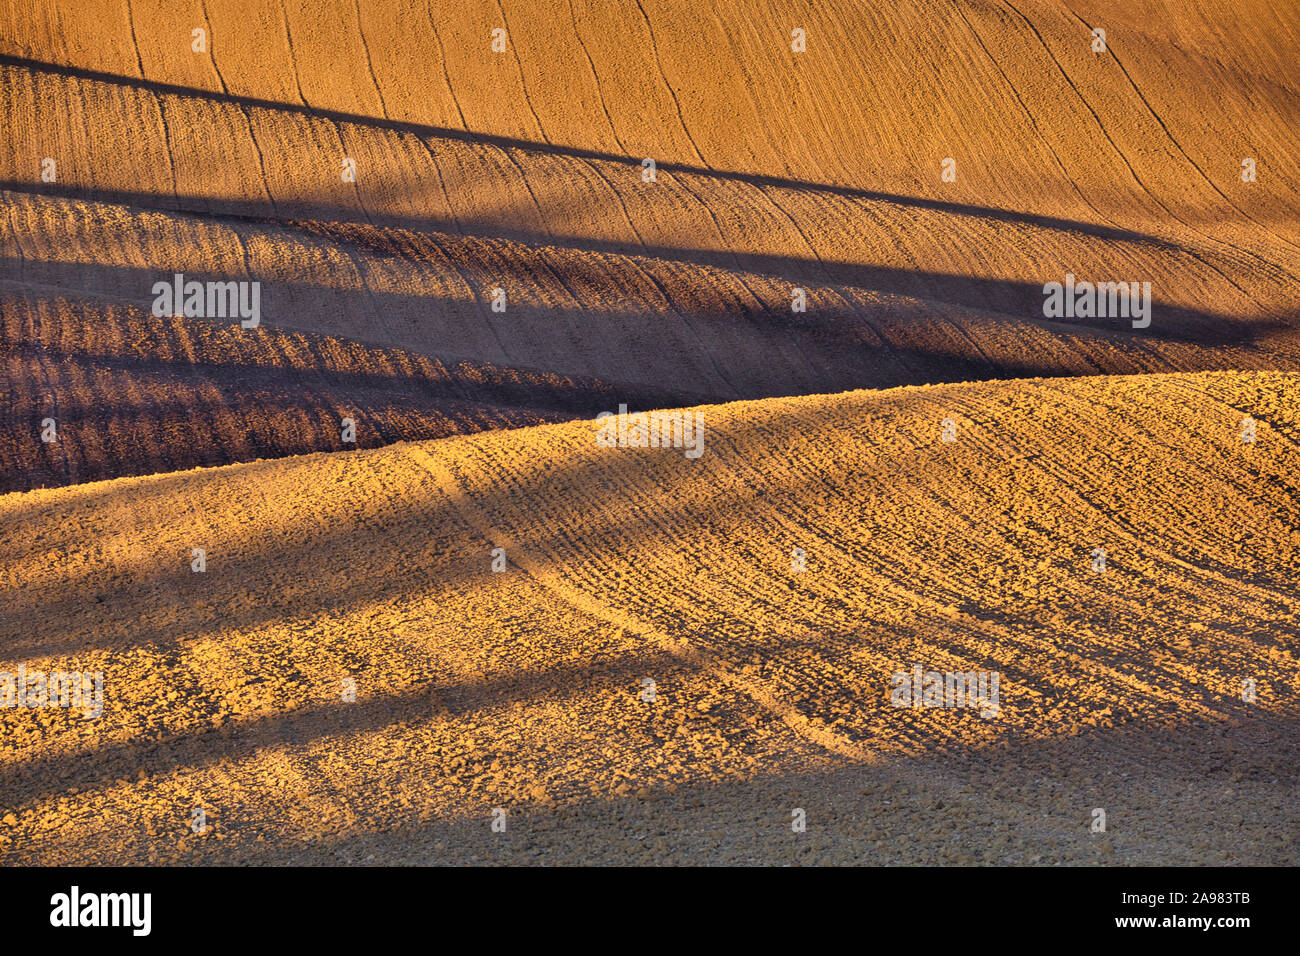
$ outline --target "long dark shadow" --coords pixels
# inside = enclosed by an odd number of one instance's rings
[[[586,160],[598,160],[640,169],[642,158],[579,147],[560,146],[493,134],[409,122],[214,91],[53,63],[7,54],[0,54],[0,64],[70,78],[115,84],[147,92],[275,111],[405,133],[421,137],[436,137],[469,143]],[[1155,244],[1168,249],[1183,248],[1169,240],[1127,229],[1052,216],[1017,211],[767,175],[724,170],[671,161],[657,164],[659,170],[766,187],[815,192],[851,199],[886,202],[909,207],[1077,233],[1116,241]]]
[[[1079,319],[1067,321],[1044,320],[1042,282],[1063,277],[1065,264],[1043,262],[1042,276],[1033,281],[960,275],[897,266],[693,248],[635,247],[609,240],[546,236],[525,230],[501,230],[492,237],[522,243],[531,252],[547,249],[598,255],[632,256],[734,272],[737,259],[744,271],[816,288],[832,283],[860,290],[961,307],[989,318],[1025,323],[1084,339],[1101,338],[1140,347],[1147,342],[1179,342],[1210,348],[1246,345],[1294,327],[1300,319],[1300,310],[1242,323],[1214,311],[1152,299],[1151,327],[1134,331],[1126,319]],[[374,255],[411,257],[410,248],[386,233],[390,230],[350,219],[358,212],[335,206],[312,204],[267,215],[247,210],[252,203],[193,199],[202,208],[181,210],[186,215],[229,218],[256,226],[298,233],[314,241],[361,247]],[[62,264],[8,257],[0,261],[0,275],[39,283],[89,292],[126,291],[120,281],[85,285],[85,277],[113,273],[137,275],[129,299],[139,302],[149,299],[151,285],[164,273],[108,264]],[[175,200],[142,193],[49,186],[0,180],[0,190],[75,198],[175,211]],[[317,288],[317,294],[357,298],[353,310],[374,317],[372,298],[391,306],[430,300],[418,295]],[[792,323],[784,294],[780,305],[761,303],[761,312],[738,308],[725,316],[752,323],[759,314],[774,318],[779,310],[790,330],[804,330],[816,324],[832,335],[825,318],[806,313],[801,324]],[[394,220],[391,229],[440,232],[452,241],[461,241],[451,224],[438,220]],[[252,277],[285,290],[307,286],[300,281],[259,274]],[[899,315],[900,307],[883,305],[873,311],[873,321]],[[527,305],[520,312],[570,312]],[[691,315],[724,315],[691,308]],[[398,340],[370,343],[408,347]],[[273,315],[264,297],[263,315]],[[571,262],[569,269],[581,269],[583,262]],[[222,278],[239,280],[247,276],[231,275]],[[284,327],[301,327],[301,319]]]

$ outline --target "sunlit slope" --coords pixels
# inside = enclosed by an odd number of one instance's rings
[[[751,0],[717,6],[651,0],[614,4],[583,0],[432,2],[427,4],[221,0],[177,4],[135,0],[100,0],[68,8],[48,1],[6,0],[3,53],[192,89],[524,141],[556,150],[581,149],[722,169],[1094,220],[1114,216],[1177,221],[1225,238],[1252,219],[1294,241],[1297,10],[1263,0],[1123,3],[1110,0],[865,4]],[[290,164],[256,114],[231,125],[227,147],[250,152],[258,135],[269,174]],[[1242,157],[1255,157],[1268,172],[1249,190],[1238,179]],[[313,139],[332,150],[352,138],[328,121]],[[949,155],[960,163],[955,185],[938,181],[938,162]],[[572,182],[537,182],[538,192],[572,191]],[[179,121],[184,111],[153,108],[153,120]],[[791,51],[793,29],[806,30],[806,53]],[[1093,28],[1106,30],[1107,52],[1093,52]],[[493,29],[507,31],[504,52],[492,52]],[[206,50],[191,49],[195,28],[208,31]]]
[[[704,407],[705,453],[693,461],[675,449],[598,448],[590,420],[0,497],[0,667],[105,672],[106,709],[98,722],[59,710],[3,710],[3,853],[10,859],[240,857],[264,840],[291,848],[480,815],[497,806],[568,804],[835,765],[1060,739],[1082,731],[1152,748],[1176,727],[1214,734],[1294,714],[1300,690],[1300,616],[1294,597],[1300,542],[1300,375],[1214,373],[941,386]],[[912,669],[1000,674],[1000,712],[891,706],[891,675]],[[204,837],[189,832],[191,808],[203,805],[215,824]],[[492,573],[492,548],[504,548],[508,570]],[[193,548],[205,549],[206,571],[191,571]],[[341,699],[347,678],[357,681],[356,703]],[[1254,421],[1254,442],[1242,441],[1244,417]]]
[[[30,289],[29,297],[103,298],[149,312],[154,307],[153,284],[183,273],[188,279],[261,282],[261,323],[417,352],[449,362],[470,361],[605,380],[635,405],[666,395],[685,405],[702,400],[841,391],[855,387],[1024,375],[1295,366],[1300,356],[1291,325],[1242,300],[1240,313],[1221,316],[1198,305],[1155,303],[1147,329],[1122,316],[1046,320],[1040,285],[906,273],[888,269],[843,269],[838,277],[774,256],[756,258],[747,269],[687,250],[627,253],[365,224],[197,215],[141,210],[128,205],[8,194],[8,262],[16,285]],[[1197,259],[1169,250],[1155,257],[1171,283],[1194,272]],[[1105,240],[1076,243],[1080,257],[1108,247]],[[961,303],[987,296],[1005,311]],[[807,308],[792,311],[793,290],[802,290]]]

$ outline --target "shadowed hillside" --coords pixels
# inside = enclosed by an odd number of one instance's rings
[[[1137,12],[1123,5],[941,3],[871,8],[749,2],[717,12],[656,3],[428,4],[228,4],[211,1],[188,6],[112,3],[12,10],[0,49],[0,108],[9,121],[0,174],[5,209],[1,273],[25,295],[151,307],[153,282],[172,276],[262,282],[265,325],[405,350],[444,364],[490,364],[537,375],[600,380],[635,407],[1012,376],[1297,367],[1297,93],[1287,54],[1298,30],[1294,10],[1264,4]],[[1044,318],[1042,285],[1069,274],[1092,281],[1151,282],[1151,324],[1136,329],[1128,317]],[[370,433],[410,438],[498,423],[475,409],[428,399],[416,385],[410,398],[424,409],[400,424],[379,412]],[[150,464],[126,457],[104,464],[113,473],[138,473]],[[191,449],[177,460],[213,461],[240,451]],[[268,442],[266,455],[303,451],[298,437]],[[1107,51],[1093,52],[1091,26],[1107,29]],[[1242,182],[1242,159],[1255,160],[1257,180]],[[806,51],[791,50],[794,28],[806,31]],[[503,52],[492,52],[493,29],[506,29]],[[55,161],[53,182],[42,179],[43,159]]]

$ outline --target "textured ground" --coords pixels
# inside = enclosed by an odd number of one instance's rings
[[[1300,441],[1300,6],[1250,0],[915,0],[891,4],[789,0],[415,0],[0,0],[0,669],[104,671],[105,715],[0,707],[0,862],[669,862],[1296,863],[1300,613],[1296,599]],[[703,409],[706,453],[597,447],[592,417],[620,406]],[[1001,674],[1001,713],[891,707],[890,675],[912,667]],[[153,285],[173,277],[261,283],[261,322],[152,313]],[[1044,318],[1042,286],[1065,278],[1151,283],[1152,318]]]
[[[945,859],[1094,861],[1109,838],[1129,861],[1193,862],[1202,848],[1234,862],[1294,862],[1294,714],[1300,690],[1300,620],[1292,583],[1299,538],[1300,376],[1214,373],[928,387],[706,407],[709,451],[693,462],[674,450],[597,448],[592,421],[108,482],[2,498],[5,656],[35,668],[105,671],[109,706],[99,722],[62,711],[4,711],[4,794],[15,811],[2,835],[8,860],[301,858],[433,860],[494,853],[489,812],[500,806],[550,837],[499,844],[524,858],[549,842],[551,861],[586,859],[588,841],[621,843],[604,830],[621,811],[662,829],[687,799],[692,823],[662,846],[713,858]],[[890,675],[912,668],[1001,673],[1000,713],[892,707]],[[787,826],[792,807],[818,808],[818,839],[738,850]],[[903,816],[877,826],[851,809],[861,797],[877,816],[897,792]],[[1224,820],[1181,811],[1195,792],[1223,807]],[[1087,828],[1094,806],[1124,821],[1096,838]],[[214,823],[202,837],[186,829],[197,805]],[[491,572],[491,548],[505,548],[509,570]],[[1257,420],[1255,443],[1240,440],[1243,414]],[[190,570],[191,547],[206,549],[207,571]],[[944,417],[957,420],[957,441],[940,440]],[[1256,680],[1257,701],[1242,701],[1242,679]],[[792,571],[791,548],[805,550],[806,571]],[[1091,570],[1095,547],[1107,550],[1106,570]],[[357,681],[357,701],[343,701],[344,679]],[[936,819],[934,800],[963,809]],[[655,681],[655,701],[641,700],[644,678]],[[849,830],[830,828],[835,815],[856,818]]]
[[[141,327],[159,277],[261,281],[265,325],[350,340],[352,373],[388,361],[368,350],[398,349],[439,362],[607,384],[639,407],[1013,376],[1300,367],[1297,90],[1292,67],[1300,21],[1288,5],[1200,2],[1190,9],[1103,3],[818,4],[585,3],[148,3],[113,0],[65,7],[11,0],[0,36],[0,101],[9,149],[0,152],[0,293],[11,372],[12,443],[45,415],[42,392],[80,386],[78,342],[111,321]],[[188,441],[187,454],[148,439],[114,450],[111,441],[74,435],[61,463],[30,444],[4,466],[3,487],[21,488],[177,466],[337,447],[319,408],[350,400],[376,419],[372,434],[415,439],[549,416],[554,402],[494,408],[491,394],[457,403],[417,388],[403,416],[368,396],[286,398],[270,384],[212,375],[204,416],[248,419],[240,403],[262,403],[313,425],[259,429],[248,443]],[[1044,320],[1041,287],[1065,276],[1152,282],[1153,325],[1137,331],[1124,319]],[[142,382],[127,357],[100,356],[93,403],[109,415],[145,420],[173,392],[170,380]],[[176,362],[152,334],[140,336],[130,359]],[[58,334],[71,348],[42,364],[24,354]],[[1108,53],[1093,53],[1089,25],[1107,28]],[[807,30],[807,52],[790,51],[793,27]],[[491,52],[492,29],[507,29],[506,52]],[[793,288],[806,290],[808,311],[791,313]],[[1257,161],[1257,182],[1241,182],[1241,160]],[[78,413],[80,431],[114,426]],[[38,176],[45,157],[57,162],[54,183]],[[208,31],[203,53],[190,48],[194,28]],[[506,312],[490,311],[493,289],[506,293]],[[644,158],[658,163],[655,183],[642,180]],[[343,157],[356,161],[355,183],[341,177]],[[940,176],[947,158],[957,163],[954,183]]]

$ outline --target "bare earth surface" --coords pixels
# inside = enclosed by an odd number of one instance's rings
[[[1300,863],[1297,562],[1300,540],[1300,6],[1251,0],[938,0],[866,5],[846,0],[415,0],[0,0],[0,670],[104,672],[104,712],[0,706],[0,863]],[[598,447],[594,416],[620,407],[701,411],[705,451]],[[1042,286],[1065,279],[1151,283],[1151,324],[1116,316],[1045,318]],[[891,676],[912,670],[999,673],[999,710],[893,707]],[[153,312],[155,282],[260,282],[260,320]]]
[[[986,3],[823,4],[634,2],[450,3],[96,2],[65,6],[10,0],[0,16],[0,102],[9,148],[0,152],[0,287],[10,409],[0,487],[18,489],[336,447],[338,405],[352,403],[371,445],[596,412],[589,389],[604,382],[637,407],[1018,376],[1300,367],[1300,229],[1296,7],[1276,4]],[[557,408],[553,396],[412,388],[403,409],[358,383],[323,394],[212,367],[222,348],[184,353],[147,320],[154,282],[179,272],[202,281],[261,281],[264,325],[350,341],[343,370],[357,377],[391,364],[390,352],[571,387],[573,408]],[[1069,273],[1092,280],[1151,282],[1157,320],[1141,331],[1116,318],[1044,320],[1040,287]],[[178,439],[157,404],[196,405],[215,433]],[[62,391],[67,439],[57,451],[29,440]],[[133,346],[108,354],[86,350],[105,324],[130,326]],[[206,365],[201,400],[175,394],[191,363]],[[322,362],[300,351],[281,364],[312,380]],[[1092,52],[1090,27],[1107,28],[1108,54]],[[808,31],[808,52],[791,52],[792,27]],[[791,313],[792,289],[804,289],[809,310]],[[261,354],[281,349],[275,335],[249,344]],[[491,52],[492,29],[507,30],[506,52]],[[1241,182],[1244,157],[1257,162],[1257,181]],[[208,31],[203,53],[191,49],[192,29]],[[45,157],[56,161],[55,182],[38,176]],[[504,314],[488,308],[496,288],[507,296]],[[644,181],[643,159],[656,161],[656,181]],[[943,160],[954,160],[955,182],[942,181]],[[355,182],[341,176],[345,156],[355,162]],[[260,422],[252,404],[284,424]]]
[[[5,650],[32,669],[104,671],[108,705],[99,721],[63,710],[4,711],[5,854],[14,860],[509,859],[741,859],[1065,861],[1294,861],[1299,622],[1292,581],[1299,545],[1300,375],[1215,373],[928,387],[708,407],[708,453],[595,447],[592,421],[9,495],[2,499]],[[1000,713],[892,706],[890,676],[918,664],[929,670],[1000,672]],[[796,806],[818,822],[807,843],[763,840],[788,828]],[[507,841],[488,827],[496,807],[523,816]],[[187,829],[192,808],[203,807],[212,826],[200,837]],[[1259,422],[1253,446],[1237,435],[1243,409]],[[1095,807],[1112,821],[1104,836],[1088,831]],[[957,441],[941,441],[940,420],[958,418]],[[191,571],[191,548],[206,549],[206,572]],[[508,570],[491,572],[492,548],[504,548]],[[1242,679],[1257,681],[1256,703],[1241,700]],[[1107,550],[1106,570],[1091,570],[1095,547]],[[792,548],[806,552],[806,571],[793,570]]]

